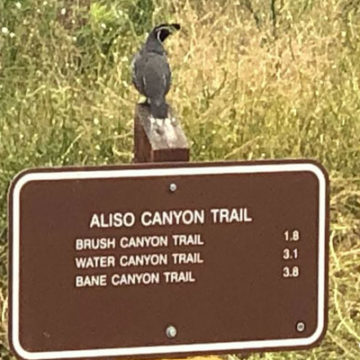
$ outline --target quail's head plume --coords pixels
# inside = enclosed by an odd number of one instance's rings
[[[133,68],[132,78],[134,86],[141,94],[145,96],[150,107],[151,114],[154,118],[163,119],[167,117],[168,113],[168,106],[166,102],[165,97],[169,90],[171,85],[171,71],[167,59],[166,52],[163,45],[165,39],[174,32],[180,29],[180,24],[172,23],[174,24],[162,24],[155,27],[148,36],[146,41],[138,53],[135,54],[132,64]]]

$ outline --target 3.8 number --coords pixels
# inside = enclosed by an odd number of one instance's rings
[[[300,270],[298,266],[288,267],[290,266],[287,266],[283,267],[283,272],[282,274],[283,278],[295,278],[299,277],[300,273]]]
[[[299,230],[295,230],[291,231],[287,230],[284,233],[285,242],[286,241],[293,241],[295,242],[300,240],[300,234]]]

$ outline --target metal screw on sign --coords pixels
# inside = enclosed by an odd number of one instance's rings
[[[298,332],[302,332],[304,331],[306,327],[304,322],[300,321],[296,324],[296,329]]]
[[[172,325],[171,325],[166,328],[166,334],[168,338],[174,338],[177,334],[177,329]]]
[[[177,189],[177,185],[175,183],[171,183],[169,187],[169,189],[171,192],[175,192]]]

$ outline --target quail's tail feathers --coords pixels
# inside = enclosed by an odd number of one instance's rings
[[[159,100],[157,99],[150,99],[150,111],[153,118],[160,119],[164,119],[168,117],[168,106],[165,101],[164,99]]]

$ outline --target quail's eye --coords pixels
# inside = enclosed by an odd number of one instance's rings
[[[162,29],[158,31],[157,35],[157,39],[161,42],[163,42],[167,37],[170,33],[169,30],[165,29]]]
[[[161,30],[157,32],[157,38],[159,42],[162,42],[162,40],[161,36],[162,30]]]

